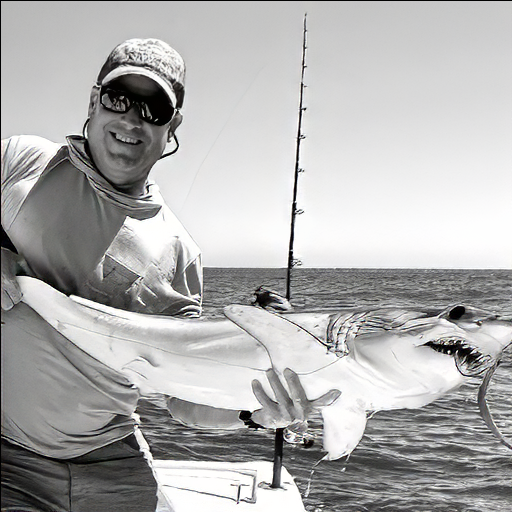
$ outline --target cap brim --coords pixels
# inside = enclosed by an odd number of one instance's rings
[[[140,75],[151,79],[164,91],[169,98],[173,107],[176,107],[177,103],[176,95],[172,87],[157,74],[148,69],[136,66],[119,66],[106,75],[102,80],[101,85],[105,85],[117,78],[128,75]]]

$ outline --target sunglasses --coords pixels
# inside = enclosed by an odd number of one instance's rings
[[[137,106],[140,118],[150,124],[161,126],[166,124],[173,118],[175,111],[174,107],[167,102],[157,99],[151,99],[139,97],[129,92],[121,90],[117,90],[107,86],[103,86],[100,91],[100,103],[106,110],[117,113],[126,113],[135,105]]]

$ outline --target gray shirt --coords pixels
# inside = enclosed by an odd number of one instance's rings
[[[155,184],[147,183],[145,197],[134,198],[118,192],[101,177],[88,158],[81,137],[68,137],[68,143],[62,146],[34,136],[19,136],[2,141],[2,226],[18,251],[26,260],[35,276],[67,294],[74,294],[111,306],[131,311],[159,314],[197,316],[201,313],[202,275],[200,250],[179,221],[165,204]],[[25,305],[21,304],[6,313],[16,317],[17,327],[3,333],[3,370],[2,435],[11,441],[44,455],[59,458],[69,458],[81,455],[130,434],[133,430],[132,414],[140,394],[128,381],[75,347],[46,324]]]

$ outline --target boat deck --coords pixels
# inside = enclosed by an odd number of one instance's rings
[[[157,512],[187,512],[191,511],[212,512],[228,512],[232,510],[240,512],[305,512],[300,493],[293,479],[286,469],[282,467],[281,488],[275,489],[271,488],[273,464],[267,461],[241,462],[243,463],[154,460],[153,465],[164,499],[160,499]]]

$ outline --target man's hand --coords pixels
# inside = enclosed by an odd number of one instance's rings
[[[265,392],[259,380],[253,380],[252,385],[254,394],[263,407],[252,414],[251,419],[256,423],[268,428],[284,428],[294,423],[306,421],[315,410],[332,404],[342,393],[334,388],[315,400],[309,400],[297,374],[288,368],[283,373],[289,388],[289,394],[274,369],[269,369],[266,374],[275,395],[277,402],[270,398]]]
[[[22,295],[16,279],[17,270],[21,267],[22,257],[3,247],[1,249],[1,306],[3,310],[7,311],[21,301]]]

